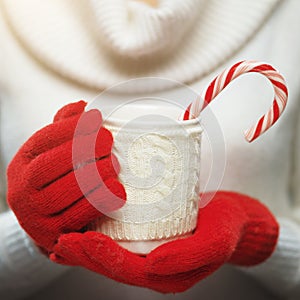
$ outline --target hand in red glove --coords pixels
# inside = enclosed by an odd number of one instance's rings
[[[104,207],[106,211],[116,209],[122,206],[126,197],[124,188],[117,180],[119,169],[116,158],[111,153],[113,139],[111,133],[103,127],[101,113],[96,110],[84,111],[86,104],[83,100],[63,107],[56,115],[53,123],[35,133],[21,148],[11,162],[8,168],[8,203],[16,215],[21,225],[24,229],[40,248],[46,252],[50,252],[60,236],[66,233],[78,231],[102,215],[100,211],[90,204],[86,197],[88,191],[88,198],[97,204],[97,208]],[[76,159],[81,162],[76,170],[77,174],[82,174],[88,179],[84,183],[84,195],[77,182],[72,160],[73,156],[72,147],[76,140],[77,154]],[[89,141],[96,141],[90,152]],[[76,128],[80,118],[80,128]],[[94,177],[95,169],[98,181]]]
[[[169,242],[157,248],[145,257],[136,255],[124,249],[108,237],[98,232],[74,233],[61,236],[50,257],[53,261],[63,264],[82,266],[120,282],[150,288],[165,293],[183,292],[215,271],[226,262],[244,266],[249,266],[259,264],[269,257],[273,251],[277,242],[278,234],[278,224],[273,216],[266,207],[259,202],[247,196],[231,192],[218,192],[207,206],[200,210],[196,229],[193,235],[184,239]]]

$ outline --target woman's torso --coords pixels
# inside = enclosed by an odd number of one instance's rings
[[[293,172],[293,143],[296,133],[295,129],[299,113],[300,74],[299,65],[300,42],[297,38],[297,30],[291,24],[297,25],[297,13],[292,12],[289,4],[282,6],[251,40],[225,63],[205,77],[190,85],[198,92],[223,68],[243,59],[254,59],[268,62],[281,71],[287,80],[290,92],[290,99],[285,113],[278,123],[267,133],[252,144],[245,143],[242,132],[267,110],[271,103],[273,93],[266,80],[256,75],[250,75],[238,80],[217,99],[211,108],[223,132],[226,149],[226,165],[221,188],[238,191],[258,198],[265,203],[276,215],[289,216],[293,214],[290,197],[290,183]],[[79,85],[56,74],[34,59],[15,38],[4,22],[0,28],[4,43],[2,62],[5,71],[0,73],[1,103],[1,155],[5,168],[14,154],[21,145],[33,132],[50,122],[56,111],[65,104],[82,99],[91,101],[99,91]],[[170,298],[174,296],[163,296],[154,292],[123,285],[84,270],[75,268],[32,299],[47,299],[69,295],[74,299],[99,299],[102,295],[109,299],[118,296],[132,298],[145,297],[151,299]],[[253,299],[274,299],[248,278],[229,266],[218,272],[186,293],[176,296],[180,299],[187,298],[195,295],[223,299],[229,297],[236,299]],[[202,152],[203,180],[207,177],[211,160],[208,140],[204,139]]]

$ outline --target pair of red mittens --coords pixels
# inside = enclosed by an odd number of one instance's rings
[[[97,232],[90,231],[84,232],[84,228],[96,219],[102,216],[101,210],[97,209],[90,203],[90,199],[107,211],[117,209],[123,205],[126,197],[124,188],[117,179],[119,168],[117,160],[111,152],[113,140],[109,131],[102,127],[101,113],[95,109],[84,113],[85,102],[81,101],[64,107],[56,115],[53,123],[37,132],[23,145],[14,158],[8,168],[8,202],[22,226],[35,242],[53,261],[68,265],[78,265],[123,283],[145,287],[164,293],[183,292],[215,271],[225,263],[231,263],[243,266],[251,266],[261,263],[271,255],[277,243],[279,227],[276,220],[267,208],[257,200],[241,194],[230,192],[217,192],[210,203],[200,210],[196,230],[190,237],[169,242],[157,248],[145,257],[139,256],[124,249],[109,237]],[[75,174],[78,170],[87,178],[94,178],[95,164],[102,180],[87,180],[84,184],[86,192],[82,192]],[[74,169],[73,152],[74,140],[78,148],[78,156],[87,152],[87,156],[79,157],[80,164]],[[86,150],[86,145],[93,140],[95,145],[94,151]],[[79,131],[77,127],[79,120],[81,125]],[[113,193],[107,192],[107,186]]]

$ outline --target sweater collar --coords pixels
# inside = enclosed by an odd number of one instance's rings
[[[9,25],[13,32],[27,50],[42,63],[55,72],[82,85],[98,89],[104,89],[118,82],[138,77],[151,76],[170,78],[181,82],[188,83],[198,80],[219,66],[225,60],[231,56],[245,44],[264,22],[279,0],[252,0],[247,1],[225,0],[161,0],[157,7],[152,7],[140,1],[128,0],[91,0],[87,1],[59,0],[46,1],[32,0],[23,1],[13,0],[3,0],[3,10]]]

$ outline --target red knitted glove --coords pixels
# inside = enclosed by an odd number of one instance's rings
[[[193,235],[184,239],[169,242],[157,248],[145,257],[136,255],[124,249],[108,237],[98,232],[74,233],[61,236],[50,257],[53,261],[63,264],[82,266],[120,282],[150,288],[165,293],[183,292],[215,271],[226,262],[246,266],[259,264],[269,257],[273,251],[277,242],[279,226],[275,219],[266,207],[259,202],[247,196],[231,192],[218,192],[207,206],[200,210],[197,227]]]
[[[61,234],[78,231],[102,214],[89,203],[83,194],[76,180],[72,160],[72,146],[75,138],[78,150],[82,154],[81,163],[77,170],[86,176],[85,188],[89,191],[89,199],[93,199],[97,205],[105,207],[106,211],[116,209],[122,206],[126,197],[124,187],[118,182],[117,177],[119,171],[116,158],[111,153],[113,139],[111,133],[103,127],[101,113],[96,110],[84,111],[86,104],[83,100],[63,107],[56,115],[53,123],[35,133],[19,150],[9,165],[7,174],[8,178],[8,203],[16,215],[21,225],[24,229],[40,248],[46,252],[51,250]],[[84,155],[87,143],[92,140],[97,141],[92,151],[93,157],[88,157]],[[95,180],[90,180],[93,170],[97,170],[102,179],[101,185]],[[80,117],[80,130],[76,130],[76,136],[73,135]],[[95,166],[95,159],[97,168],[91,168],[91,161]],[[112,196],[109,190],[119,197]]]

